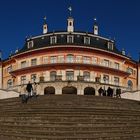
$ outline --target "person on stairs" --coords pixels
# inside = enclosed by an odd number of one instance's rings
[[[28,93],[28,96],[30,99],[31,95],[31,94],[33,90],[32,83],[31,85],[30,80],[27,85],[26,89]]]

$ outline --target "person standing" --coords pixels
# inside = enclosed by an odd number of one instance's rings
[[[31,97],[31,93],[33,89],[32,84],[31,85],[30,80],[27,85],[26,89],[28,93],[28,97]]]
[[[99,91],[98,89],[99,96],[103,96],[104,89],[103,91],[102,87],[100,87]]]
[[[34,82],[33,89],[33,96],[35,96],[36,98],[37,94],[37,84],[38,83]]]

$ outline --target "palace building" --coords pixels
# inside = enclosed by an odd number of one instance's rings
[[[58,95],[63,94],[92,95],[98,95],[98,90],[101,86],[104,90],[111,86],[115,90],[120,87],[123,91],[138,90],[140,87],[140,63],[134,60],[126,55],[124,50],[121,51],[116,48],[115,41],[101,36],[99,34],[99,28],[96,19],[94,21],[93,28],[93,32],[83,32],[75,31],[74,26],[74,19],[70,16],[67,20],[67,30],[59,32],[48,32],[48,26],[45,17],[43,27],[43,31],[42,35],[27,38],[24,45],[22,49],[18,50],[7,59],[0,61],[0,89],[13,90],[20,92],[22,86],[26,86],[29,81],[32,83],[37,82],[37,91],[39,95],[48,94],[54,94]]]

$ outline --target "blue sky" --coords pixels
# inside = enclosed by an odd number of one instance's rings
[[[75,30],[80,31],[85,31],[92,32],[93,22],[94,17],[96,17],[98,21],[99,25],[99,29],[100,35],[106,37],[111,38],[116,40],[116,45],[120,50],[125,47],[126,52],[130,54],[134,60],[138,60],[138,54],[140,51],[140,1],[136,0],[1,0],[0,3],[0,49],[3,53],[3,58],[7,58],[12,50],[14,52],[17,48],[21,48],[23,47],[26,36],[33,36],[42,34],[43,17],[46,16],[49,29],[49,31],[53,31],[66,30],[68,13],[68,8],[70,4],[73,9],[72,14],[75,20]]]

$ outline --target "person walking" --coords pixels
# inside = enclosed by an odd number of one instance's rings
[[[27,103],[28,99],[28,94],[27,96],[26,92],[27,94],[26,89],[24,85],[21,85],[20,95],[19,96],[21,99],[22,103]]]
[[[28,97],[30,98],[31,97],[31,93],[33,90],[32,83],[31,85],[30,80],[27,85],[26,89],[28,93]]]
[[[116,98],[121,98],[121,90],[122,89],[118,88],[116,90]]]

